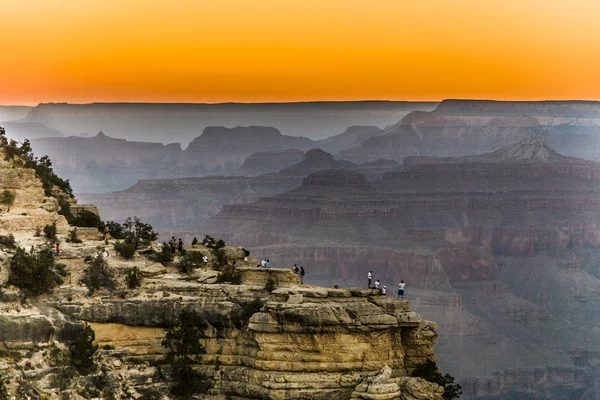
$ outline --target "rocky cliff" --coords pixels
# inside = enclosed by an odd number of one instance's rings
[[[600,164],[560,155],[551,148],[543,137],[535,137],[488,154],[468,157],[418,160],[404,170],[387,174],[380,180],[369,182],[357,171],[339,170],[320,171],[304,179],[302,185],[288,192],[245,205],[229,205],[209,223],[207,229],[221,235],[232,243],[242,242],[259,255],[281,262],[303,262],[307,269],[310,282],[325,284],[365,284],[366,272],[370,270],[390,288],[403,279],[410,286],[409,298],[420,313],[440,323],[438,351],[443,366],[464,383],[466,397],[476,399],[499,399],[505,393],[523,397],[537,393],[549,394],[546,398],[575,399],[587,390],[598,390],[594,355],[582,362],[581,351],[595,355],[600,341],[597,333],[600,281],[599,268]]]
[[[437,337],[434,323],[424,320],[409,308],[409,302],[389,299],[375,290],[354,288],[331,289],[299,284],[297,276],[290,269],[256,268],[256,259],[246,257],[242,248],[225,247],[229,262],[236,260],[241,284],[216,284],[216,262],[210,250],[201,245],[186,248],[188,252],[200,252],[210,256],[208,264],[190,274],[182,274],[177,267],[179,257],[165,265],[150,260],[146,255],[156,244],[127,261],[113,252],[111,239],[106,260],[111,275],[117,280],[117,288],[112,291],[102,288],[92,296],[80,281],[88,258],[103,253],[104,245],[98,232],[78,243],[64,241],[70,228],[63,219],[57,240],[61,242],[60,261],[68,273],[64,282],[48,294],[35,297],[6,284],[7,262],[16,250],[3,244],[0,254],[3,260],[0,276],[0,378],[13,399],[26,395],[49,399],[120,398],[171,398],[167,390],[172,381],[161,342],[166,327],[174,322],[182,310],[196,310],[207,322],[201,341],[206,350],[194,367],[208,377],[212,386],[208,394],[194,398],[219,399],[364,399],[383,398],[392,400],[425,399],[441,400],[443,389],[419,378],[411,378],[410,373],[416,366],[435,358],[433,347]],[[54,243],[35,233],[39,225],[58,218],[55,211],[45,206],[42,187],[32,171],[1,164],[0,182],[16,192],[14,211],[0,213],[0,235],[13,234],[19,246],[53,249]],[[69,364],[66,347],[79,337],[85,325],[92,326],[99,349],[94,356],[96,369],[86,374],[77,372]],[[124,282],[126,271],[138,267],[143,280],[141,286],[131,290]],[[273,289],[266,290],[267,279],[273,281]]]
[[[383,134],[366,139],[354,148],[340,152],[340,157],[356,162],[364,162],[384,158],[400,161],[409,156],[460,156],[486,153],[533,135],[545,136],[551,146],[562,154],[600,161],[600,154],[597,150],[600,130],[600,105],[596,102],[501,102],[446,100],[431,112],[415,111],[404,117],[399,123],[387,128]]]
[[[343,132],[349,126],[360,125],[384,126],[395,123],[403,116],[414,110],[431,111],[438,103],[391,102],[383,101],[365,101],[359,102],[264,103],[248,104],[235,103],[215,104],[145,104],[141,103],[41,104],[31,110],[25,119],[28,122],[37,122],[70,135],[93,134],[102,131],[133,141],[145,140],[165,143],[180,142],[185,146],[208,126],[273,126],[279,128],[285,135],[306,136],[315,139],[320,139]]]
[[[123,221],[127,216],[136,215],[151,223],[163,233],[170,235],[174,232],[186,236],[189,240],[200,232],[204,232],[203,224],[211,217],[217,214],[224,205],[252,203],[262,197],[268,197],[289,191],[299,185],[305,177],[320,170],[336,168],[349,168],[360,172],[372,179],[380,177],[385,173],[398,169],[399,165],[393,161],[382,161],[360,165],[342,160],[335,160],[331,154],[319,149],[313,149],[304,153],[300,152],[302,160],[275,173],[264,174],[257,177],[245,176],[215,176],[196,178],[142,180],[126,190],[112,193],[84,194],[78,195],[81,200],[98,206],[102,215],[109,220]],[[260,165],[270,162],[272,153],[259,153],[255,156],[261,159],[247,162],[247,171],[253,168],[260,169]],[[287,160],[288,151],[280,154]]]

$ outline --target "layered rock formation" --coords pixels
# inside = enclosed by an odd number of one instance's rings
[[[27,297],[16,288],[6,285],[7,265],[0,266],[0,343],[0,376],[13,396],[19,389],[47,399],[138,398],[152,389],[154,396],[167,394],[172,380],[170,369],[165,361],[166,351],[161,345],[165,326],[172,324],[183,309],[198,311],[206,321],[202,342],[207,352],[195,363],[195,368],[205,373],[212,385],[208,395],[197,398],[226,399],[336,399],[367,398],[372,393],[385,393],[387,399],[441,399],[442,388],[408,375],[417,366],[435,358],[433,347],[437,337],[434,323],[426,321],[410,309],[407,301],[392,300],[371,289],[330,289],[298,284],[298,276],[288,269],[263,269],[254,267],[256,260],[247,258],[242,248],[224,248],[229,260],[235,260],[241,277],[240,285],[213,283],[217,274],[212,268],[216,262],[209,249],[201,245],[186,250],[210,255],[208,265],[189,274],[180,274],[176,261],[163,266],[138,253],[132,260],[121,259],[109,246],[108,266],[118,283],[114,293],[101,288],[92,297],[80,282],[87,256],[93,257],[103,251],[101,239],[89,239],[79,243],[65,242],[66,227],[58,235],[62,248],[60,258],[69,274],[64,283],[47,295]],[[10,168],[20,173],[16,181],[10,173],[0,174],[0,181],[17,191],[15,210],[54,217],[55,213],[43,209],[42,184],[25,169]],[[93,359],[98,368],[86,374],[76,372],[69,363],[66,347],[78,337],[86,324],[91,326],[100,347]],[[34,234],[38,223],[13,212],[0,214],[0,235],[14,234],[20,247],[53,248],[53,243]],[[144,278],[141,287],[130,289],[123,282],[126,271],[136,266]],[[6,261],[14,250],[3,246],[0,254]],[[268,280],[273,280],[275,290],[265,288]]]
[[[265,174],[257,177],[231,176],[216,176],[197,178],[141,180],[132,187],[120,192],[101,194],[83,194],[79,196],[82,201],[97,205],[102,215],[109,220],[122,221],[128,216],[137,215],[169,236],[174,232],[189,239],[205,231],[203,225],[211,217],[217,214],[224,205],[252,203],[262,197],[268,197],[288,191],[299,185],[306,176],[321,170],[335,168],[350,168],[361,172],[373,179],[398,168],[398,163],[391,161],[382,161],[360,165],[342,160],[335,160],[332,155],[319,149],[313,149],[302,154],[302,161],[274,173]],[[262,156],[259,152],[259,157],[269,157],[269,153]]]
[[[406,116],[397,124],[387,128],[385,133],[362,141],[359,146],[340,152],[341,157],[356,162],[366,162],[383,158],[401,161],[408,156],[459,156],[486,153],[533,135],[545,136],[551,146],[562,154],[600,161],[600,152],[597,151],[600,131],[600,104],[595,102],[498,102],[445,100],[434,111],[426,112],[416,111]]]
[[[368,270],[389,287],[395,287],[400,280],[407,281],[409,297],[419,312],[440,322],[440,340],[437,348],[442,366],[464,383],[466,398],[483,399],[512,398],[501,395],[526,396],[533,393],[548,394],[547,398],[577,398],[587,391],[598,390],[598,377],[594,365],[600,341],[598,336],[600,276],[599,266],[600,164],[559,155],[540,137],[535,137],[489,154],[451,159],[410,159],[405,170],[384,175],[383,179],[371,182],[355,171],[341,170],[321,171],[305,178],[300,188],[246,205],[228,205],[209,224],[207,229],[233,243],[242,242],[258,254],[280,263],[304,263],[309,281],[324,284],[364,284]]]
[[[289,150],[255,153],[247,157],[239,168],[234,171],[234,175],[249,176],[256,176],[281,170],[281,169],[289,167],[300,162],[304,159],[304,152],[297,149],[289,149]]]
[[[188,143],[208,126],[273,126],[279,128],[286,135],[307,136],[316,140],[343,132],[348,126],[359,125],[385,126],[397,122],[401,117],[414,110],[431,111],[438,103],[389,102],[367,101],[361,102],[266,103],[252,104],[148,104],[136,103],[52,104],[41,104],[31,110],[25,120],[29,122],[38,122],[69,135],[94,134],[100,130],[133,141],[144,140],[166,143],[173,142]]]
[[[330,137],[326,139],[318,140],[316,143],[318,147],[328,152],[336,152],[345,149],[355,147],[368,138],[380,135],[384,133],[383,130],[375,126],[352,126],[347,128],[345,132]]]

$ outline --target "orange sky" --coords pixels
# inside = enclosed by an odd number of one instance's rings
[[[161,102],[287,101],[377,99],[410,100],[437,100],[445,98],[538,99],[600,99],[600,0],[223,0],[0,0],[0,104],[36,104],[40,102],[144,101]]]

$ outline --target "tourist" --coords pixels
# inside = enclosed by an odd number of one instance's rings
[[[266,265],[266,268],[270,268],[271,266],[270,260],[268,258],[266,261],[265,267]]]
[[[265,259],[261,260],[260,265],[260,266],[264,268],[266,265],[266,261]]]
[[[385,296],[387,295],[387,287],[384,285],[382,289],[381,294]]]
[[[369,271],[368,274],[368,288],[371,288],[372,278],[372,271]]]
[[[106,225],[104,229],[104,239],[105,245],[107,245],[109,244],[110,234],[110,229],[108,225]]]
[[[304,284],[305,271],[303,266],[301,266],[300,269],[300,278],[301,284]]]
[[[402,279],[401,281],[398,285],[398,298],[403,300],[405,285],[404,281]]]
[[[296,275],[297,274],[299,273],[299,269],[296,264],[294,264],[293,271]]]
[[[58,241],[56,244],[55,256],[58,257],[60,256],[60,245]]]
[[[178,245],[178,250],[181,256],[182,254],[183,256],[183,242],[181,238],[179,238]]]
[[[173,235],[169,242],[170,248],[171,246],[172,253],[175,253],[176,249],[176,241],[174,236]]]
[[[380,281],[378,280],[376,280],[374,286],[375,289],[380,290]]]

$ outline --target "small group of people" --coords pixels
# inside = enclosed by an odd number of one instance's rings
[[[260,267],[266,268],[270,268],[271,266],[270,260],[268,259],[262,259],[260,263]]]
[[[173,237],[169,240],[169,244],[173,253],[177,252],[178,251],[180,255],[184,255],[184,245],[181,237],[177,242],[174,236],[171,236]]]
[[[304,282],[305,271],[303,266],[298,267],[295,263],[293,269],[293,270],[298,276],[300,280],[301,284],[305,283]]]
[[[379,279],[377,279],[374,283],[372,287],[373,273],[374,272],[370,271],[368,273],[368,288],[372,289],[376,289],[379,290],[382,295],[387,295],[387,288],[384,284],[382,287]],[[398,299],[403,299],[404,298],[405,286],[406,285],[402,279],[398,285],[398,289],[397,293]]]

